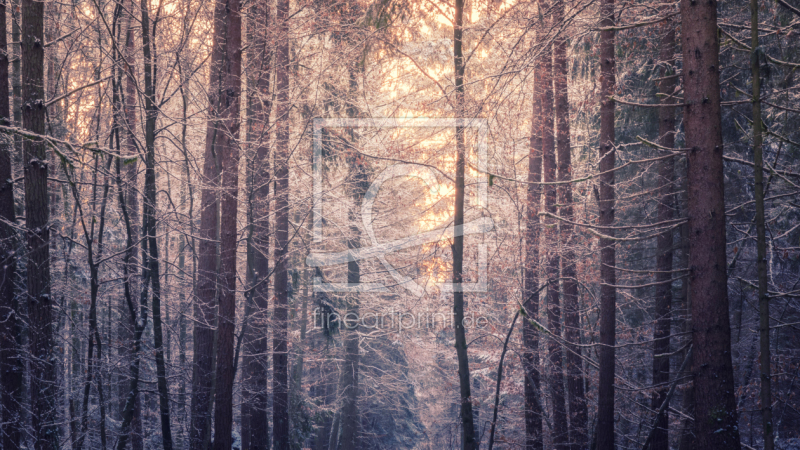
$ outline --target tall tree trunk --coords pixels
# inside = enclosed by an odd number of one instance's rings
[[[463,321],[464,317],[464,295],[461,285],[463,281],[463,234],[459,233],[454,235],[452,247],[453,260],[452,275],[454,303],[453,310],[454,314],[455,344],[458,362],[458,371],[460,390],[460,416],[462,432],[462,450],[468,450],[477,449],[479,444],[476,438],[472,406],[470,374],[466,337]],[[456,119],[464,118],[465,111],[464,106],[464,58],[462,49],[464,0],[455,0],[454,43],[455,101]],[[464,181],[465,159],[466,155],[464,129],[463,125],[457,125],[456,130],[456,161],[454,229],[459,230],[463,227],[464,219]]]
[[[228,139],[225,118],[227,97],[225,91],[227,78],[225,72],[228,66],[227,43],[228,21],[228,0],[216,0],[214,9],[213,30],[209,82],[209,107],[203,169],[203,186],[201,196],[200,241],[199,245],[198,278],[195,294],[196,298],[194,334],[194,362],[192,380],[192,403],[190,437],[190,449],[195,450],[206,450],[211,438],[211,418],[212,396],[214,392],[215,332],[217,321],[215,311],[219,292],[217,288],[222,281],[218,274],[219,265],[218,252],[219,221],[220,207],[219,189],[221,185],[223,157]]]
[[[527,191],[524,282],[524,308],[528,317],[539,320],[539,245],[540,223],[539,212],[541,200],[542,145],[541,128],[542,118],[540,111],[542,86],[539,81],[541,65],[536,64],[531,123],[530,148],[528,158]],[[543,450],[543,410],[540,400],[540,364],[538,331],[530,320],[523,320],[523,341],[524,347],[523,356],[525,376],[524,390],[525,394],[525,402],[526,450]],[[542,36],[537,33],[537,40]]]
[[[163,342],[163,328],[161,318],[161,292],[159,258],[156,231],[156,208],[157,194],[155,164],[155,147],[156,121],[159,114],[155,96],[157,75],[157,65],[154,59],[152,40],[156,33],[151,28],[149,16],[149,0],[141,0],[142,45],[144,62],[145,108],[145,178],[143,210],[142,216],[144,237],[147,242],[147,250],[143,252],[144,265],[148,269],[152,293],[153,334],[162,439],[164,450],[171,450],[173,446],[171,431],[168,390]]]
[[[344,341],[345,351],[345,360],[341,368],[340,389],[343,400],[341,410],[341,433],[338,446],[343,450],[358,448],[358,438],[359,418],[358,409],[359,367],[360,361],[358,325],[359,315],[359,292],[355,291],[347,295],[347,318],[355,317],[355,321],[345,321],[346,332]],[[357,249],[361,247],[361,232],[358,225],[360,218],[360,207],[369,185],[363,156],[357,152],[358,143],[354,130],[349,129],[350,145],[346,151],[350,172],[348,181],[351,189],[352,204],[349,212],[350,234],[347,244],[349,249]],[[354,118],[358,116],[356,108],[353,103],[356,99],[358,86],[355,74],[355,70],[352,66],[349,70],[350,96],[350,103],[347,108],[347,117]],[[357,286],[360,282],[360,265],[358,261],[349,261],[347,272],[348,286]]]
[[[754,192],[756,211],[755,219],[757,235],[757,267],[759,306],[760,364],[760,395],[764,448],[766,450],[774,450],[774,435],[772,419],[770,325],[770,299],[768,293],[768,274],[765,220],[763,158],[763,130],[761,108],[760,65],[759,48],[758,0],[750,0],[751,16],[751,63],[753,106],[753,137],[754,159]]]
[[[738,448],[740,444],[731,353],[729,308],[728,304],[723,159],[719,73],[719,38],[717,28],[717,1],[697,2],[693,0],[680,0],[684,88],[684,122],[688,167],[689,269],[689,286],[692,305],[693,371],[695,403],[695,425],[696,447],[706,450]]]
[[[39,450],[57,449],[59,444],[56,416],[56,393],[57,387],[53,329],[54,323],[52,317],[53,302],[50,293],[50,229],[49,225],[48,168],[44,141],[27,137],[24,141],[25,205],[28,253],[28,312],[30,328],[30,370],[32,427],[34,434],[34,449]],[[31,0],[22,0],[21,54],[22,112],[23,129],[44,136],[45,130],[44,58],[44,3]]]
[[[135,30],[133,26],[134,17],[130,17],[125,36],[124,56],[125,60],[124,70],[125,76],[124,101],[123,105],[124,111],[122,118],[125,122],[120,133],[124,138],[124,153],[130,160],[125,161],[125,188],[124,199],[131,227],[133,245],[128,256],[127,276],[135,311],[141,287],[141,281],[137,273],[139,265],[139,247],[134,244],[139,241],[140,227],[138,177],[139,163],[136,142],[135,132],[137,125],[137,92],[134,65],[136,55]],[[126,303],[126,299],[123,295],[120,300],[121,317],[119,331],[121,342],[126,343],[120,347],[121,356],[130,363],[130,358],[136,357],[133,353],[135,326]],[[143,440],[141,431],[141,406],[140,397],[136,396],[133,410],[131,443],[133,450],[143,450]],[[127,396],[131,381],[129,375],[120,376],[119,394],[120,416],[124,413]]]
[[[117,442],[116,450],[124,450],[126,446],[129,435],[133,434],[133,440],[132,447],[136,448],[136,431],[134,427],[135,412],[139,408],[139,387],[141,338],[147,323],[146,295],[141,295],[139,304],[140,311],[137,317],[133,295],[131,289],[130,276],[124,276],[123,281],[123,292],[129,317],[134,331],[133,338],[132,359],[130,363],[130,383],[129,388],[125,395],[126,400],[122,415],[122,422],[120,426],[120,436]],[[119,206],[121,210],[126,231],[126,251],[123,256],[123,275],[130,275],[126,273],[130,265],[130,260],[136,248],[133,239],[133,225],[127,212],[127,202],[124,196],[124,191],[121,173],[121,161],[116,164]],[[142,286],[146,286],[147,280],[144,276]],[[146,269],[142,270],[146,275]],[[147,290],[142,288],[143,293]]]
[[[248,142],[256,147],[250,165],[252,190],[251,197],[251,237],[248,243],[249,272],[248,295],[252,307],[248,320],[248,329],[244,336],[245,341],[245,355],[243,359],[244,399],[242,406],[242,428],[243,450],[265,450],[270,448],[268,406],[268,334],[270,219],[269,196],[270,192],[269,127],[271,107],[270,77],[271,73],[271,52],[268,48],[267,31],[271,25],[270,14],[270,3],[265,0],[255,1],[248,30],[251,34],[252,55],[249,68],[254,72],[248,94]]]
[[[288,362],[288,264],[289,228],[289,160],[290,156],[289,141],[290,112],[289,97],[289,6],[289,0],[278,0],[276,11],[276,36],[278,40],[275,44],[276,98],[275,211],[276,222],[275,267],[274,293],[275,297],[273,344],[273,411],[274,445],[275,450],[288,450],[290,446],[289,437]]]
[[[657,236],[656,261],[655,313],[653,356],[653,385],[659,386],[652,398],[652,407],[657,412],[665,400],[669,389],[670,369],[669,349],[670,345],[672,297],[673,243],[673,231],[671,229]],[[671,104],[676,102],[669,97],[675,90],[676,80],[674,76],[675,32],[674,23],[670,19],[663,25],[664,34],[660,43],[661,80],[658,89],[664,103]],[[668,222],[674,218],[674,158],[667,158],[660,163],[659,172],[659,199],[657,215],[657,222]],[[674,147],[675,133],[675,108],[661,107],[659,111],[659,145],[670,149]],[[669,450],[669,422],[668,409],[657,417],[654,424],[655,429],[651,443],[651,450]]]
[[[216,109],[218,131],[215,136],[215,152],[220,159],[222,185],[220,207],[220,263],[218,295],[219,300],[214,423],[214,449],[226,450],[232,447],[234,363],[234,341],[236,310],[236,264],[238,229],[237,223],[238,195],[239,153],[238,143],[240,124],[241,62],[241,17],[239,0],[226,0],[224,4],[225,10],[225,53],[220,70],[219,90],[216,96]],[[217,22],[216,26],[224,25]]]
[[[564,321],[564,338],[567,343],[566,364],[569,412],[569,436],[572,450],[580,450],[588,447],[588,410],[585,398],[583,373],[580,343],[581,339],[579,295],[574,247],[575,242],[573,225],[566,221],[574,221],[572,184],[567,183],[560,185],[558,191],[559,215],[568,220],[560,222],[561,260],[561,272]],[[563,182],[569,181],[572,177],[568,80],[567,39],[560,35],[555,38],[553,46],[553,69],[555,100],[556,138],[558,161],[558,181]],[[558,0],[553,10],[553,24],[562,24],[565,14],[565,0]]]
[[[539,112],[542,118],[541,145],[543,161],[543,182],[548,183],[556,182],[556,160],[554,134],[554,104],[552,46],[548,40],[544,46],[540,60],[541,69],[535,83],[541,84]],[[551,396],[551,404],[553,411],[553,423],[552,436],[554,447],[558,449],[566,449],[569,441],[563,377],[563,356],[560,342],[551,338],[547,340],[549,365],[548,384]],[[561,337],[561,310],[560,306],[559,273],[560,262],[558,244],[558,225],[553,218],[545,218],[546,257],[547,289],[547,309],[548,327],[555,336]],[[544,190],[545,211],[550,214],[557,214],[557,188],[553,185],[545,185]],[[540,0],[541,13],[549,16],[548,3]],[[557,24],[548,20],[543,23],[543,30]]]
[[[21,434],[21,420],[19,413],[18,395],[22,387],[23,373],[16,340],[17,314],[15,283],[17,259],[16,254],[16,234],[13,226],[16,222],[11,155],[14,148],[14,136],[4,134],[0,139],[0,378],[3,382],[0,391],[0,408],[2,412],[0,419],[0,448],[18,450]],[[0,33],[0,92],[9,93],[9,63],[6,33]],[[12,125],[9,96],[3,94],[0,98],[0,124],[7,126]],[[0,4],[0,29],[6,30],[6,2]]]
[[[613,228],[600,228],[608,238],[599,238],[601,283],[600,292],[600,326],[598,408],[596,438],[598,450],[613,450],[615,441],[614,418],[615,403],[614,401],[615,349],[616,276],[615,271],[616,258]],[[615,175],[613,171],[615,164],[615,104],[613,97],[616,87],[615,64],[615,31],[607,29],[615,26],[615,0],[602,0],[600,7],[601,19],[599,24],[607,30],[600,32],[601,98],[600,103],[601,128],[599,138],[599,170],[602,174],[599,179],[599,193],[598,198],[599,218],[598,223],[600,227],[613,226],[615,213]]]

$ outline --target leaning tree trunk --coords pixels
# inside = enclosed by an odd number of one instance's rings
[[[657,412],[667,397],[670,374],[670,361],[669,356],[671,325],[673,252],[673,230],[669,229],[657,236],[656,261],[655,316],[653,354],[653,385],[659,386],[652,398],[652,407]],[[664,103],[669,104],[675,103],[671,96],[675,88],[676,80],[674,76],[675,30],[673,21],[668,20],[663,27],[665,33],[660,44],[661,79],[658,89]],[[674,216],[674,158],[667,158],[660,163],[658,180],[660,200],[658,204],[657,219],[659,223],[669,222]],[[659,111],[659,145],[672,150],[675,139],[675,108],[661,107]],[[650,446],[651,450],[669,450],[669,416],[666,410],[657,417],[654,424],[655,428]]]
[[[276,95],[275,207],[276,228],[274,296],[275,294],[273,345],[273,412],[274,446],[275,450],[288,450],[290,445],[289,438],[288,360],[288,266],[289,224],[289,160],[290,156],[289,141],[289,72],[289,32],[288,25],[289,0],[278,0],[276,11],[276,35],[278,40],[275,45]]]
[[[462,450],[472,450],[478,448],[478,442],[475,435],[475,431],[472,404],[469,364],[467,349],[466,335],[463,323],[464,315],[464,295],[461,287],[463,280],[463,234],[457,233],[453,237],[452,251],[453,255],[452,280],[454,288],[454,313],[455,343],[458,362],[458,371],[460,390],[460,417],[462,432]],[[464,114],[464,58],[462,49],[463,27],[463,14],[464,0],[455,0],[454,43],[455,97],[456,118],[461,119]],[[464,219],[464,176],[466,151],[465,144],[464,127],[460,124],[456,129],[456,163],[454,229],[459,230],[463,227]]]
[[[688,166],[687,182],[689,230],[689,293],[692,304],[692,330],[693,352],[692,370],[694,382],[695,414],[694,418],[696,447],[705,450],[739,448],[738,416],[734,394],[734,375],[732,365],[727,276],[723,159],[719,72],[719,39],[717,25],[717,1],[698,2],[691,0],[681,0],[680,7],[682,21],[681,34],[683,56],[684,100],[684,124]]]
[[[25,206],[28,253],[27,275],[29,328],[30,332],[30,383],[32,427],[34,448],[38,450],[58,449],[58,436],[56,398],[57,383],[56,376],[56,358],[54,354],[53,303],[50,293],[50,242],[47,156],[44,143],[41,139],[29,137],[24,140]],[[22,20],[21,35],[22,119],[24,129],[34,134],[45,135],[44,54],[44,3],[31,0],[21,0]]]
[[[222,182],[220,209],[220,262],[219,266],[217,350],[214,423],[214,450],[226,450],[232,447],[234,366],[234,339],[236,312],[236,262],[238,229],[237,224],[239,156],[238,142],[240,125],[241,57],[241,20],[239,0],[226,0],[224,4],[225,10],[225,49],[219,76],[220,89],[216,94],[217,132],[214,137],[215,154],[219,156]],[[215,27],[224,25],[215,21]]]
[[[243,450],[266,450],[270,447],[268,407],[268,310],[270,223],[269,193],[270,177],[269,144],[269,125],[271,105],[270,79],[271,71],[271,51],[267,47],[268,43],[266,33],[271,25],[269,1],[259,0],[252,5],[253,12],[248,31],[251,35],[252,55],[251,68],[254,72],[252,86],[248,91],[248,143],[256,147],[249,165],[252,189],[250,201],[251,217],[248,256],[248,298],[251,308],[244,340],[242,424]]]
[[[580,450],[588,447],[588,410],[585,397],[583,372],[580,343],[581,339],[579,295],[574,247],[576,241],[574,227],[570,222],[574,221],[572,185],[567,182],[572,176],[569,111],[568,84],[567,80],[569,71],[567,56],[567,42],[564,36],[560,35],[555,38],[553,46],[553,69],[555,100],[556,137],[558,160],[558,181],[565,184],[559,185],[559,213],[565,220],[560,223],[561,261],[561,271],[564,323],[564,337],[567,344],[566,362],[569,414],[569,436],[572,450]],[[553,22],[558,25],[564,20],[565,10],[565,0],[558,0],[553,10]]]
[[[616,259],[614,233],[612,226],[614,222],[615,194],[615,175],[613,171],[615,163],[615,104],[613,97],[616,88],[615,65],[615,33],[612,28],[615,23],[614,0],[601,0],[601,26],[606,29],[600,32],[601,93],[600,107],[601,125],[599,140],[599,167],[600,171],[598,200],[599,216],[598,224],[605,236],[599,239],[601,284],[600,291],[600,329],[598,405],[596,440],[598,450],[613,450],[615,441],[614,418],[615,404],[614,400],[615,350],[616,275],[615,270]]]

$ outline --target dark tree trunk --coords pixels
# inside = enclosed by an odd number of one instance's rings
[[[541,144],[543,163],[543,182],[548,183],[556,182],[556,160],[554,134],[554,97],[553,82],[552,45],[548,42],[541,51],[543,56],[540,60],[541,69],[535,82],[541,85],[540,93],[541,135]],[[551,397],[551,406],[553,410],[553,421],[552,438],[555,449],[566,449],[569,441],[564,388],[563,365],[563,356],[560,342],[551,338],[547,340],[549,367],[549,373],[547,379]],[[544,221],[546,255],[547,293],[547,311],[548,327],[555,336],[561,337],[561,315],[559,281],[560,276],[559,271],[560,263],[558,243],[559,238],[558,225],[553,218],[546,217]],[[550,214],[557,214],[557,187],[553,185],[545,185],[544,190],[545,211]],[[549,11],[545,11],[549,6],[546,2],[540,1],[539,6],[544,14],[549,15]],[[544,25],[556,25],[555,22],[546,21]]]
[[[560,225],[561,253],[561,271],[564,325],[564,338],[567,343],[566,364],[569,412],[569,436],[572,449],[577,450],[588,448],[588,411],[585,397],[583,372],[580,347],[568,344],[580,344],[581,339],[579,295],[574,247],[575,242],[573,225],[563,220]],[[565,182],[572,178],[568,88],[567,80],[569,68],[566,54],[567,42],[563,36],[556,36],[553,47],[553,69],[555,100],[556,136],[558,160],[558,181]],[[572,184],[566,183],[559,186],[559,215],[569,221],[574,221]],[[553,11],[553,23],[560,24],[564,19],[565,1],[558,0]]]
[[[44,141],[27,137],[24,141],[25,205],[28,253],[28,311],[30,330],[30,373],[31,411],[34,448],[38,450],[57,449],[59,444],[56,416],[56,395],[57,387],[53,337],[52,298],[50,294],[50,229],[49,225],[48,168]],[[44,3],[31,0],[21,0],[22,17],[21,40],[22,115],[23,129],[36,134],[45,135],[44,52]]]
[[[689,267],[689,287],[692,304],[693,374],[694,383],[696,447],[705,450],[738,448],[740,444],[731,353],[729,308],[728,304],[723,161],[723,145],[721,128],[719,69],[719,38],[717,28],[717,1],[697,2],[691,0],[681,0],[684,95],[684,122],[688,167]]]
[[[209,106],[203,170],[203,186],[201,196],[200,240],[198,251],[199,255],[196,294],[194,336],[194,361],[192,381],[192,403],[190,437],[191,450],[206,450],[211,438],[211,411],[215,385],[214,373],[215,365],[215,329],[218,324],[216,313],[218,295],[223,294],[216,288],[227,282],[219,274],[220,203],[219,190],[223,181],[223,159],[226,155],[226,146],[230,140],[227,117],[230,99],[226,95],[227,72],[229,61],[227,40],[229,23],[228,0],[217,0],[215,4],[209,82]]]
[[[533,93],[533,104],[531,122],[530,149],[528,157],[526,228],[525,244],[524,297],[524,306],[527,316],[523,323],[523,342],[524,346],[523,357],[525,376],[524,390],[525,394],[525,402],[526,450],[543,450],[543,412],[540,400],[540,364],[538,331],[529,319],[539,319],[539,245],[540,223],[539,212],[541,200],[541,191],[540,187],[542,167],[542,157],[541,116],[540,112],[542,84],[538,83],[541,66],[537,64]]]
[[[0,406],[2,413],[0,420],[0,448],[16,450],[19,448],[21,433],[18,398],[22,385],[23,368],[20,360],[16,339],[17,309],[15,289],[15,281],[17,260],[15,251],[16,243],[15,232],[12,224],[16,223],[11,154],[14,149],[14,136],[3,134],[0,138],[0,377],[2,384],[0,391]],[[0,33],[0,92],[9,93],[9,63],[6,33]],[[0,100],[0,125],[10,126],[12,122],[8,95],[1,95]],[[6,30],[6,2],[0,4],[0,29]]]
[[[254,73],[248,95],[248,142],[256,147],[250,165],[252,191],[250,201],[251,215],[248,265],[250,313],[248,317],[248,327],[245,337],[245,355],[243,359],[244,399],[242,406],[242,428],[243,450],[265,450],[270,448],[268,406],[268,310],[270,223],[269,193],[270,175],[269,146],[269,125],[271,105],[270,79],[271,69],[271,51],[267,47],[267,31],[271,25],[269,1],[260,0],[253,3],[253,18],[248,29],[251,34],[252,58],[250,69]]]
[[[155,97],[157,74],[157,67],[152,48],[152,40],[155,33],[151,29],[148,0],[142,0],[141,8],[142,18],[142,43],[144,66],[145,136],[145,180],[143,210],[142,214],[144,239],[147,243],[147,249],[142,251],[142,255],[152,290],[153,334],[162,439],[164,450],[171,450],[173,445],[171,431],[168,390],[163,341],[163,330],[161,316],[161,292],[159,258],[156,231],[156,208],[157,192],[155,166],[155,152],[156,122],[158,115],[158,108]]]
[[[274,445],[275,450],[288,450],[290,446],[289,437],[288,364],[288,256],[289,234],[289,160],[290,156],[289,141],[289,72],[289,0],[278,0],[276,11],[276,35],[278,40],[275,45],[276,91],[276,106],[275,205],[276,229],[274,295],[275,293],[273,345],[273,411]]]
[[[775,437],[774,433],[772,407],[772,395],[770,333],[770,301],[768,291],[768,274],[764,195],[763,150],[763,129],[761,109],[760,60],[755,53],[751,58],[752,91],[753,99],[753,137],[754,159],[754,192],[756,211],[755,221],[757,234],[757,269],[758,283],[760,351],[759,357],[760,367],[760,395],[764,450],[773,450]],[[751,16],[751,49],[759,49],[759,28],[758,17],[759,5],[757,0],[750,0]]]
[[[237,223],[238,197],[239,152],[238,143],[240,124],[241,60],[241,20],[239,0],[225,0],[225,55],[222,62],[219,84],[221,88],[216,95],[218,122],[218,131],[215,136],[215,153],[220,159],[222,185],[220,207],[221,218],[220,227],[220,262],[218,296],[219,302],[217,344],[214,426],[214,450],[226,450],[232,447],[234,365],[234,339],[236,312],[236,264],[238,229]],[[224,25],[216,21],[215,26]]]
[[[610,228],[600,228],[607,237],[599,239],[601,284],[600,291],[600,329],[599,364],[598,409],[596,438],[598,450],[613,450],[615,441],[614,418],[615,404],[614,400],[615,348],[616,277],[615,270],[616,259],[614,235],[614,230]],[[615,175],[613,171],[615,163],[615,103],[612,97],[615,93],[616,86],[615,67],[615,32],[611,30],[600,31],[600,57],[601,105],[600,109],[601,125],[599,140],[599,170],[602,174],[599,178],[599,193],[598,198],[599,218],[598,223],[600,227],[606,227],[614,225],[615,205]],[[601,18],[600,25],[606,29],[615,25],[614,0],[602,0],[600,7]]]
[[[125,186],[124,199],[131,227],[132,239],[134,243],[139,242],[140,228],[139,224],[138,177],[139,164],[135,136],[135,131],[137,124],[137,95],[134,65],[136,48],[134,29],[129,22],[125,32],[125,47],[121,52],[124,59],[122,69],[124,82],[123,109],[120,118],[122,122],[117,138],[124,149],[123,155],[128,159],[124,161],[125,171],[124,182]],[[121,296],[120,301],[120,319],[117,338],[123,343],[118,350],[121,360],[129,364],[135,356],[133,353],[135,326],[126,303],[126,296]],[[127,250],[126,280],[134,305],[134,310],[137,306],[141,280],[137,275],[139,264],[138,245]],[[143,450],[143,440],[141,434],[141,406],[138,396],[133,411],[131,438],[133,450]],[[123,416],[131,379],[126,373],[119,376],[118,395],[119,417]],[[133,22],[134,18],[130,17],[128,21]]]
[[[655,314],[653,356],[653,385],[659,386],[652,398],[652,406],[657,412],[665,400],[669,389],[670,369],[669,349],[670,344],[672,296],[673,244],[673,233],[671,229],[657,236],[656,261]],[[659,93],[663,95],[664,103],[675,103],[669,96],[674,92],[676,82],[674,66],[675,62],[675,29],[672,20],[665,22],[663,29],[664,33],[660,45],[661,80],[658,87]],[[668,222],[674,218],[674,158],[667,158],[661,162],[659,169],[659,199],[657,215],[657,222]],[[659,145],[670,149],[674,147],[675,129],[675,108],[661,107],[659,111]],[[651,450],[669,450],[669,422],[668,409],[657,417],[654,424],[655,429],[651,443]]]
[[[360,294],[356,291],[348,295],[346,317],[356,319],[346,321],[345,350],[345,359],[341,369],[341,393],[342,397],[341,418],[341,434],[338,446],[342,449],[358,449],[359,413],[358,408],[359,368],[360,360],[358,327]],[[350,228],[350,236],[347,243],[349,249],[357,249],[361,247],[361,231],[357,224],[361,221],[359,212],[365,194],[369,186],[363,156],[356,151],[358,146],[355,131],[349,129],[350,147],[346,152],[350,172],[348,180],[352,198],[352,208],[349,212]],[[347,117],[354,118],[358,116],[354,103],[358,93],[358,87],[355,68],[351,67],[349,71],[350,93],[350,103],[347,108]],[[348,261],[347,281],[349,286],[357,286],[360,282],[360,265],[358,261]]]
[[[460,417],[462,428],[462,450],[468,450],[477,449],[479,444],[476,438],[472,405],[469,363],[467,351],[466,333],[463,325],[464,313],[464,296],[461,286],[463,279],[463,234],[454,235],[452,247],[453,259],[453,269],[452,281],[454,288],[454,315],[455,341],[458,363],[458,371],[460,390]],[[464,0],[455,0],[454,40],[455,103],[456,118],[464,118],[464,58],[462,49]],[[456,126],[456,159],[454,227],[459,230],[464,224],[464,181],[465,159],[466,155],[464,130],[464,126]]]

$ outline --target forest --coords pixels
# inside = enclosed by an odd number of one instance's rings
[[[5,450],[367,450],[390,449],[659,450],[800,449],[800,73],[800,1],[782,0],[0,0],[0,132],[0,449]]]

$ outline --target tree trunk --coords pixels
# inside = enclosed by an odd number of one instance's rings
[[[276,34],[278,41],[275,46],[276,90],[276,108],[275,203],[276,229],[274,294],[275,298],[273,344],[273,411],[274,445],[275,450],[288,450],[290,445],[289,438],[288,365],[288,270],[289,220],[289,127],[290,123],[289,86],[289,0],[278,0],[276,11]]]
[[[151,47],[153,35],[150,28],[149,9],[149,0],[142,0],[141,6],[142,20],[142,38],[144,66],[145,134],[145,178],[143,210],[142,216],[144,237],[147,242],[147,250],[142,253],[152,290],[153,334],[162,439],[164,450],[171,450],[173,446],[171,431],[168,390],[163,342],[163,328],[161,318],[161,292],[159,260],[156,231],[156,208],[157,194],[155,164],[155,139],[158,110],[155,97],[157,74],[157,67]]]
[[[242,428],[243,450],[266,450],[270,447],[268,407],[268,338],[269,274],[270,218],[269,198],[270,172],[269,147],[269,123],[271,106],[270,78],[271,72],[271,54],[265,32],[271,27],[270,12],[270,3],[264,0],[253,3],[253,19],[248,30],[251,34],[253,50],[250,66],[254,72],[252,85],[248,93],[248,142],[256,147],[250,169],[252,174],[251,215],[251,238],[249,242],[248,257],[252,259],[247,263],[251,268],[248,289],[252,308],[248,320],[248,329],[245,335],[245,356],[243,360],[244,393],[245,399],[242,405]]]
[[[454,302],[453,310],[454,314],[455,342],[458,362],[458,372],[460,388],[460,417],[462,428],[462,450],[469,450],[477,449],[479,444],[476,440],[472,405],[470,376],[466,337],[463,321],[464,317],[464,296],[461,285],[463,280],[463,233],[454,235],[452,247],[453,261],[453,273],[452,277]],[[464,58],[462,49],[464,0],[455,0],[454,40],[455,103],[456,119],[464,118]],[[463,227],[464,219],[464,176],[466,151],[465,144],[464,127],[460,124],[456,129],[456,161],[454,229],[459,230]]]
[[[238,143],[240,124],[241,59],[241,20],[239,0],[225,0],[225,55],[220,70],[219,91],[216,95],[217,106],[215,110],[218,118],[218,131],[215,136],[215,154],[219,155],[222,174],[220,238],[220,263],[218,295],[219,302],[218,321],[214,425],[214,450],[226,450],[232,447],[234,364],[234,341],[236,310],[236,264],[238,229],[237,223],[239,155]],[[223,26],[217,21],[215,26]]]
[[[16,254],[16,234],[13,226],[16,222],[11,155],[14,148],[14,136],[4,134],[0,139],[0,377],[3,382],[0,392],[0,408],[2,412],[0,431],[0,448],[18,450],[21,434],[21,421],[17,399],[22,386],[23,368],[20,361],[16,339],[17,309],[15,293],[15,283],[17,259]],[[0,92],[9,93],[9,63],[6,33],[0,33]],[[0,100],[0,124],[10,126],[12,122],[8,95],[1,95]],[[0,3],[0,29],[6,30],[6,2]]]
[[[652,398],[652,406],[657,412],[667,397],[670,375],[670,360],[668,355],[670,347],[672,297],[673,243],[673,231],[671,229],[657,236],[656,261],[655,314],[653,356],[653,385],[659,386]],[[672,20],[664,23],[663,29],[665,33],[660,44],[661,80],[658,87],[664,103],[670,104],[675,103],[669,96],[674,92],[676,81],[674,76],[675,30]],[[660,197],[658,205],[657,222],[668,222],[674,218],[674,158],[667,158],[660,163],[658,180]],[[675,133],[675,108],[661,107],[659,111],[659,145],[670,149],[674,147]],[[651,450],[669,450],[669,420],[668,409],[654,421],[655,429],[651,443]]]
[[[731,353],[729,308],[728,304],[723,161],[723,145],[721,129],[719,70],[719,40],[717,28],[717,1],[697,2],[693,0],[681,0],[682,36],[684,90],[684,122],[688,167],[689,269],[689,282],[692,305],[693,371],[695,403],[695,425],[696,447],[705,450],[738,448],[740,444]]]
[[[526,231],[525,239],[524,298],[524,306],[527,316],[539,320],[539,236],[540,232],[539,213],[541,198],[541,191],[540,187],[542,167],[541,136],[541,116],[540,112],[542,86],[538,81],[540,74],[540,65],[537,64],[534,87],[530,142],[530,149],[528,157]],[[540,367],[538,331],[530,320],[523,320],[523,339],[524,349],[523,356],[525,376],[524,390],[525,394],[525,402],[526,450],[543,450],[543,410],[540,401]]]
[[[211,57],[209,76],[209,105],[203,169],[203,186],[201,196],[200,241],[198,250],[199,256],[196,293],[194,336],[194,360],[192,380],[192,403],[190,437],[190,449],[195,450],[206,450],[211,438],[211,411],[215,382],[214,376],[215,358],[215,330],[217,326],[216,305],[219,292],[217,288],[220,283],[227,283],[219,275],[218,237],[220,233],[220,204],[219,191],[222,181],[222,167],[228,135],[226,116],[228,99],[224,91],[227,87],[226,70],[228,66],[227,44],[228,24],[228,0],[216,0],[214,9]]]
[[[600,331],[599,364],[598,409],[596,438],[598,450],[613,450],[615,441],[614,419],[615,405],[614,399],[615,349],[616,276],[615,271],[616,258],[613,228],[601,228],[601,232],[609,237],[599,239],[600,257]],[[615,93],[616,86],[615,67],[615,32],[611,30],[600,31],[601,99],[600,104],[601,127],[599,138],[599,171],[603,174],[599,178],[599,190],[598,201],[599,215],[598,226],[603,227],[613,226],[615,209],[615,175],[613,171],[615,164],[615,103],[612,97]],[[601,18],[600,25],[605,28],[613,27],[615,23],[614,0],[602,0],[600,7]]]
[[[758,51],[759,45],[758,0],[750,0],[751,16],[751,62],[753,105],[753,137],[754,159],[754,192],[756,211],[755,219],[757,235],[757,267],[759,306],[760,364],[760,395],[762,423],[765,450],[774,450],[774,434],[772,420],[771,369],[770,329],[770,299],[768,293],[768,274],[764,195],[763,152],[763,134],[761,109],[760,62]]]
[[[543,182],[548,183],[556,182],[556,156],[555,152],[553,103],[554,99],[553,80],[552,46],[546,42],[540,60],[541,69],[535,82],[541,85],[540,93],[541,97],[539,112],[542,118],[541,145],[543,161]],[[563,368],[563,356],[560,342],[551,338],[547,340],[549,365],[548,384],[551,396],[551,406],[553,410],[553,421],[552,438],[555,449],[566,449],[569,441],[564,389]],[[547,309],[548,327],[555,336],[561,337],[561,316],[559,282],[559,272],[560,262],[558,244],[558,225],[553,218],[544,218],[545,227],[547,288]],[[557,188],[553,185],[545,185],[544,190],[545,211],[550,214],[557,214]],[[550,5],[540,0],[539,5],[543,14],[550,14],[546,10]],[[542,24],[545,29],[550,25],[557,25],[553,22],[546,21]]]
[[[44,141],[27,137],[24,141],[25,205],[28,253],[28,311],[30,330],[30,369],[32,429],[34,433],[34,449],[39,450],[58,449],[58,436],[56,398],[57,383],[56,376],[56,358],[53,354],[54,344],[52,311],[53,305],[50,289],[50,229],[49,225],[48,168]],[[21,0],[22,17],[21,40],[22,115],[23,129],[36,134],[45,135],[44,54],[44,3],[31,0]]]
[[[553,69],[555,100],[556,137],[558,160],[558,181],[565,182],[572,178],[568,81],[567,40],[560,35],[555,38],[553,46]],[[569,222],[563,221],[559,224],[560,230],[561,254],[561,271],[564,323],[564,338],[567,343],[580,344],[581,338],[579,297],[574,246],[575,245],[574,228]],[[588,412],[584,390],[584,381],[580,347],[567,344],[566,364],[569,412],[569,436],[572,449],[577,450],[588,448]],[[572,184],[566,183],[559,186],[559,215],[569,221],[574,221]],[[558,25],[564,20],[565,1],[559,0],[554,7],[553,22]]]

